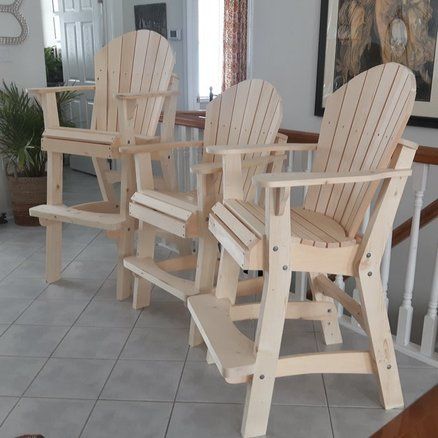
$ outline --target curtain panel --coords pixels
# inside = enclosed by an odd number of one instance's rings
[[[247,44],[248,0],[224,0],[224,49],[223,78],[223,90],[228,88],[246,79],[247,71]]]

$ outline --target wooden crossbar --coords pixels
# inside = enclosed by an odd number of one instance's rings
[[[315,282],[319,283],[319,285],[323,291],[325,295],[330,297],[334,299],[343,305],[351,314],[365,330],[365,326],[362,311],[361,305],[331,281],[324,275],[320,275],[315,278]]]
[[[331,319],[333,314],[336,312],[336,308],[334,304],[329,302],[289,302],[287,306],[286,315],[286,319],[318,320]],[[249,304],[235,305],[230,307],[230,318],[234,321],[238,321],[250,319],[258,319],[260,312],[260,303],[253,303]]]
[[[278,360],[276,377],[280,377],[307,374],[333,373],[334,374],[374,374],[374,365],[369,351],[339,351],[337,352],[329,352],[306,354],[294,355],[282,357]]]

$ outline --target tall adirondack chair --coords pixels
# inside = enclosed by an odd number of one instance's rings
[[[280,97],[272,85],[262,80],[248,80],[230,88],[207,105],[204,139],[199,142],[182,142],[144,146],[138,149],[126,147],[121,149],[126,154],[134,153],[137,171],[137,192],[133,195],[129,210],[131,216],[139,220],[139,236],[136,256],[125,258],[125,265],[135,276],[133,304],[135,309],[149,306],[151,285],[154,284],[184,301],[191,295],[212,289],[219,254],[217,243],[208,231],[208,215],[213,204],[220,198],[222,163],[213,161],[214,157],[204,153],[202,163],[191,168],[197,175],[197,193],[172,193],[156,190],[151,179],[147,178],[150,173],[151,154],[164,148],[171,149],[190,147],[204,148],[210,145],[244,145],[248,143],[271,144],[276,140],[282,116],[282,105]],[[160,262],[154,261],[154,242],[157,229],[171,233],[180,238],[198,238],[198,255],[178,257]],[[253,199],[255,194],[254,189],[251,184],[251,177],[256,173],[269,171],[275,168],[280,170],[285,157],[284,153],[267,151],[246,154],[245,169],[244,199]],[[177,276],[173,272],[196,268],[195,280],[191,281]],[[257,283],[261,284],[257,278],[241,285],[242,292]]]
[[[135,171],[133,161],[129,156],[121,159],[121,172],[110,171],[108,160],[121,158],[119,147],[124,144],[145,144],[149,142],[170,141],[173,137],[178,81],[172,72],[176,60],[167,40],[154,32],[142,30],[129,33],[115,39],[97,53],[95,59],[95,86],[56,87],[30,90],[40,100],[44,113],[45,129],[41,146],[48,154],[47,171],[48,180],[47,193],[47,205],[41,205],[30,209],[31,216],[39,217],[42,225],[46,227],[46,280],[50,283],[60,279],[61,268],[62,222],[71,223],[105,230],[118,241],[117,299],[124,299],[132,277],[123,267],[123,258],[132,253],[135,222],[128,214],[129,197],[134,193]],[[97,177],[103,201],[82,204],[69,207],[63,204],[62,190],[63,176],[63,153],[91,157]],[[56,102],[56,92],[95,90],[91,129],[83,129],[60,127]],[[174,176],[168,172],[170,157],[162,153],[161,157],[165,185],[171,187],[175,186]],[[162,110],[164,113],[161,139],[155,135]],[[113,184],[121,182],[120,197],[116,192]]]
[[[409,68],[390,62],[360,74],[329,97],[322,125],[312,173],[292,173],[257,175],[254,182],[266,192],[265,209],[246,203],[242,196],[239,155],[249,152],[240,148],[209,147],[208,152],[222,155],[224,163],[224,201],[215,206],[209,220],[209,229],[223,246],[216,293],[189,297],[188,307],[213,360],[228,383],[248,382],[242,430],[243,437],[261,436],[266,433],[275,377],[314,373],[344,373],[375,374],[379,384],[383,406],[387,409],[403,406],[403,398],[380,277],[380,266],[384,250],[412,163],[417,145],[401,138],[414,104],[416,89],[415,79]],[[279,357],[285,319],[304,319],[321,321],[326,344],[341,343],[334,299],[340,303],[353,315],[369,337],[370,351],[341,351],[304,354]],[[265,278],[261,303],[235,305],[238,267],[245,269],[263,269]],[[288,302],[292,271],[309,272],[314,301]],[[360,293],[360,303],[353,299],[329,280],[327,274],[355,276]],[[233,322],[258,318],[256,336],[254,342],[237,330]],[[290,209],[290,188],[308,186],[308,192],[302,207]],[[356,236],[366,211],[380,186],[366,231],[362,239]],[[234,169],[227,173],[227,163]]]

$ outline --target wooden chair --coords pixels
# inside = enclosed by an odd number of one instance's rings
[[[323,120],[312,173],[287,173],[254,176],[254,180],[266,193],[265,209],[246,203],[242,196],[239,154],[248,153],[241,148],[209,147],[208,152],[222,155],[224,162],[224,202],[215,205],[210,216],[209,229],[222,245],[218,282],[214,294],[189,297],[188,307],[213,360],[228,383],[247,382],[247,394],[242,429],[243,437],[254,437],[266,434],[275,377],[314,373],[375,373],[379,384],[382,402],[386,409],[402,407],[403,401],[397,366],[380,277],[380,265],[385,247],[406,181],[409,176],[417,144],[400,139],[412,110],[416,91],[415,78],[408,68],[390,62],[360,74],[329,97]],[[341,303],[357,320],[370,339],[370,351],[342,351],[304,354],[279,357],[283,328],[285,319],[321,320],[326,344],[341,342],[334,300]],[[238,267],[245,269],[264,269],[264,280],[261,303],[235,305]],[[314,302],[288,302],[289,291],[292,271],[309,272]],[[360,293],[360,303],[354,300],[328,279],[327,274],[355,276]],[[235,328],[234,321],[258,319],[255,343]],[[309,187],[303,207],[290,209],[290,188],[302,186]],[[359,239],[356,234],[367,210],[379,187],[378,194],[365,235]]]
[[[230,88],[207,105],[204,139],[198,142],[182,142],[144,146],[137,148],[122,147],[122,152],[135,155],[136,168],[141,170],[137,174],[137,192],[133,195],[129,210],[132,217],[139,219],[139,234],[137,255],[125,259],[125,267],[135,274],[133,308],[141,308],[149,305],[151,285],[154,284],[184,301],[190,296],[202,291],[212,291],[218,258],[218,247],[216,241],[208,231],[208,215],[212,206],[219,198],[221,190],[222,163],[213,161],[214,157],[204,153],[202,163],[192,167],[192,171],[197,174],[197,193],[163,192],[155,188],[153,180],[147,177],[150,173],[151,154],[163,148],[170,149],[190,147],[203,148],[210,145],[244,145],[248,143],[269,144],[276,140],[282,116],[282,106],[281,99],[272,85],[262,80],[248,80]],[[169,232],[180,238],[198,239],[198,254],[178,257],[160,262],[154,261],[154,243],[157,230]],[[255,153],[246,153],[244,199],[254,199],[255,191],[251,184],[252,175],[274,169],[280,170],[285,157],[284,150],[271,152],[262,150]],[[191,281],[177,276],[172,273],[196,268],[195,280]],[[257,283],[262,284],[259,279],[252,279],[241,285],[241,293]],[[191,343],[197,343],[192,337]]]
[[[44,113],[45,129],[41,146],[48,154],[47,169],[48,182],[47,193],[47,205],[41,205],[30,209],[31,216],[39,217],[42,225],[46,227],[46,280],[51,283],[60,279],[62,227],[63,222],[103,229],[118,241],[117,299],[126,299],[125,293],[130,290],[131,275],[123,268],[123,258],[132,253],[135,222],[128,214],[129,197],[134,193],[134,165],[130,156],[122,157],[120,173],[109,169],[108,159],[121,159],[119,147],[124,144],[145,144],[149,142],[170,141],[173,137],[173,133],[179,80],[172,74],[175,58],[167,40],[154,32],[142,30],[129,33],[115,39],[97,53],[95,59],[95,86],[56,87],[31,90],[40,100]],[[63,154],[72,154],[92,158],[103,201],[82,204],[68,207],[63,204],[62,192],[63,174]],[[60,128],[55,94],[66,90],[77,91],[95,90],[91,129]],[[164,184],[173,188],[176,183],[172,174],[168,172],[170,157],[166,154],[160,154],[164,174]],[[155,135],[162,110],[164,112],[161,138]],[[119,182],[121,186],[120,197],[112,185]]]

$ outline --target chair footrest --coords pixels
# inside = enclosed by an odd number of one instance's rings
[[[119,230],[124,221],[119,213],[107,213],[79,210],[74,207],[70,207],[63,205],[48,205],[46,204],[33,207],[29,210],[30,216],[37,217],[41,219],[64,222],[69,223],[107,230]]]
[[[146,257],[139,257],[133,256],[124,259],[124,266],[129,270],[140,277],[145,279],[163,289],[182,300],[186,301],[189,296],[196,294],[194,282],[189,280],[184,279],[171,274],[159,267],[157,263],[152,258]]]
[[[203,294],[189,298],[188,303],[188,307],[194,320],[208,347],[209,351],[219,370],[228,383],[245,383],[253,373],[255,362],[254,343],[242,333],[238,329],[229,316],[230,302],[226,299],[218,299],[214,296],[210,294]]]

